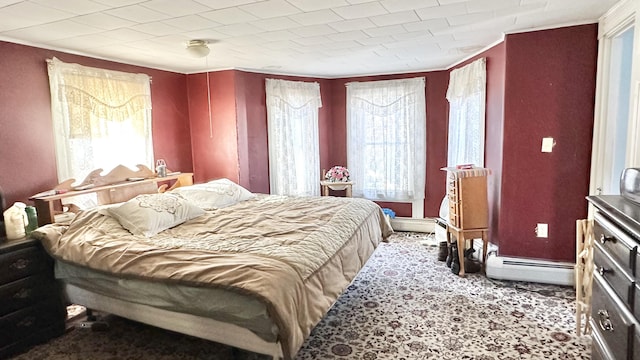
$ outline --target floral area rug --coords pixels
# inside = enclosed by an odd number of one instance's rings
[[[491,280],[480,274],[468,274],[464,279],[454,275],[444,263],[437,261],[437,247],[424,246],[426,234],[410,233],[396,233],[376,250],[365,267],[312,333],[296,356],[297,360],[326,359],[468,359],[472,360],[549,359],[590,359],[590,336],[576,337],[575,326],[575,291],[570,287]],[[261,359],[269,357],[232,349],[219,344],[159,329],[109,315],[104,319],[110,326],[104,331],[76,329],[46,344],[37,346],[15,359]]]

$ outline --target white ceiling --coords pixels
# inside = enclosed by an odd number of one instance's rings
[[[506,33],[594,22],[618,0],[292,0],[30,0],[26,1],[0,0],[0,40],[31,45],[182,73],[202,72],[206,70],[241,69],[263,72],[328,77],[410,72],[445,69],[456,63],[501,40]],[[204,39],[210,42],[211,54],[205,58],[192,58],[185,52],[185,43],[192,39]]]

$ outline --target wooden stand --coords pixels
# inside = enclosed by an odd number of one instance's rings
[[[56,186],[53,190],[34,195],[30,198],[34,203],[38,216],[38,226],[56,222],[54,218],[56,205],[61,208],[58,204],[63,199],[85,194],[96,194],[99,205],[126,201],[140,194],[162,192],[167,191],[168,184],[158,185],[163,182],[174,182],[170,189],[180,186],[193,185],[193,173],[171,173],[164,177],[157,177],[155,173],[142,165],[138,165],[139,171],[132,170],[120,165],[104,176],[100,176],[102,169],[94,170],[80,185],[73,187],[74,179],[69,179]]]
[[[353,182],[337,182],[325,181],[321,181],[320,184],[321,184],[322,196],[329,196],[329,189],[336,191],[345,190],[345,197],[352,197],[352,188]]]
[[[466,246],[466,240],[472,240],[477,238],[481,238],[483,242],[483,252],[482,259],[483,269],[486,262],[487,253],[488,247],[487,228],[481,229],[471,229],[465,230],[449,225],[447,228],[447,241],[452,243],[452,234],[457,239],[458,257],[460,267],[459,276],[465,276],[464,257],[464,250]]]
[[[449,202],[449,225],[447,229],[447,241],[452,242],[451,236],[455,237],[457,241],[460,266],[459,276],[465,276],[464,259],[464,253],[466,246],[466,240],[472,240],[478,238],[483,239],[483,269],[485,264],[488,246],[488,240],[487,236],[489,219],[488,218],[487,177],[490,171],[483,168],[466,169],[442,168],[447,171],[447,194]]]

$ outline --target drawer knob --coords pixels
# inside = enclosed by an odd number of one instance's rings
[[[608,269],[604,267],[600,267],[598,270],[598,272],[601,276],[605,276],[606,273],[612,272],[612,270],[610,269]]]
[[[609,315],[607,310],[601,309],[598,311],[599,319],[599,324],[600,328],[604,331],[612,332],[614,331],[613,326],[609,318]]]
[[[607,241],[614,241],[615,239],[615,238],[611,236],[606,236],[603,232],[600,236],[600,243],[604,245]]]
[[[35,324],[36,319],[34,316],[30,316],[23,319],[15,325],[18,327],[27,328],[25,327],[30,327]]]
[[[14,270],[23,270],[29,266],[31,262],[31,261],[27,259],[21,258],[12,263],[9,267]]]
[[[21,288],[21,289],[13,294],[13,298],[18,299],[23,299],[21,300],[27,299],[32,297],[32,291],[34,289],[28,288]]]

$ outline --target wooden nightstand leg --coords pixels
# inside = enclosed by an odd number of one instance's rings
[[[457,232],[458,251],[458,255],[460,266],[460,270],[458,274],[458,275],[462,277],[465,275],[464,258],[465,249],[466,243],[465,239],[464,232],[460,231],[461,232]]]

